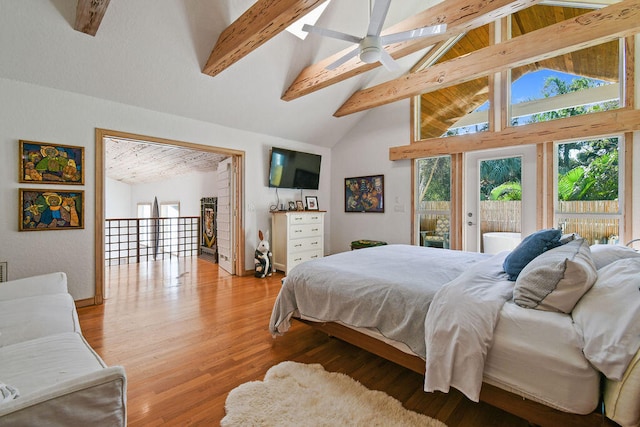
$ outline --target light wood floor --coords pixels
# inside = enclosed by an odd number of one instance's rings
[[[224,415],[224,402],[229,391],[244,382],[263,379],[265,372],[272,366],[284,360],[322,364],[327,370],[346,373],[371,389],[381,390],[401,401],[409,409],[426,414],[445,422],[450,427],[487,426],[528,426],[525,421],[483,403],[474,404],[455,391],[447,395],[441,393],[427,394],[422,391],[422,376],[336,339],[331,338],[297,321],[288,333],[274,340],[267,330],[272,306],[281,285],[282,273],[263,279],[230,276],[215,264],[195,258],[111,267],[106,272],[106,301],[100,306],[78,309],[83,335],[108,364],[125,366],[128,379],[128,426],[185,425],[217,426]]]

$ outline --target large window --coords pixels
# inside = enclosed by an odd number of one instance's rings
[[[618,243],[621,233],[623,200],[622,195],[622,177],[623,161],[621,157],[623,140],[619,136],[599,139],[564,142],[556,145],[555,168],[557,172],[557,178],[555,182],[555,215],[558,226],[566,233],[577,233],[588,240],[590,244],[609,243]]]

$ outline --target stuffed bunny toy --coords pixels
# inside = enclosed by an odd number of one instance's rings
[[[273,267],[272,253],[271,253],[269,244],[268,239],[268,231],[267,234],[266,239],[265,239],[261,230],[259,230],[259,237],[260,241],[256,249],[254,257],[255,257],[255,277],[262,278],[266,276],[272,276],[272,274],[275,270]]]

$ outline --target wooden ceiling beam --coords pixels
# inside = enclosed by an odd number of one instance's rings
[[[531,6],[540,2],[540,0],[483,0],[472,2],[465,0],[446,0],[385,30],[382,34],[390,34],[443,23],[447,23],[447,32],[417,40],[409,41],[387,46],[385,48],[393,58],[397,59],[418,51],[494,21],[500,18]],[[379,63],[368,64],[361,61],[356,57],[334,70],[326,70],[327,66],[354,48],[350,47],[304,69],[285,92],[281,98],[287,102],[336,83],[378,67]]]
[[[501,131],[491,132],[480,132],[472,134],[452,136],[444,138],[433,138],[417,141],[405,146],[397,146],[389,148],[389,159],[393,161],[411,159],[449,154],[516,146],[535,144],[551,141],[572,139],[579,135],[583,137],[595,138],[620,133],[640,130],[640,110],[626,108],[603,112],[574,116],[566,118],[518,126],[509,127]]]
[[[579,16],[470,53],[430,67],[424,70],[354,93],[336,112],[333,116],[340,117],[458,84],[495,73],[564,54],[575,50],[582,49],[635,34],[640,32],[640,0],[625,0],[597,11],[587,13]]]
[[[259,0],[221,33],[202,72],[211,76],[215,76],[266,42],[303,16],[327,0]]]
[[[77,0],[76,17],[74,28],[76,30],[90,35],[95,36],[108,7],[110,0]]]

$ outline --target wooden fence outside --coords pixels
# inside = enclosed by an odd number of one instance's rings
[[[559,212],[556,216],[558,220],[557,226],[562,228],[564,233],[578,233],[592,244],[597,243],[606,243],[617,238],[619,227],[619,218],[613,216],[618,214],[618,200],[612,201],[573,201],[559,202]],[[521,201],[480,201],[480,224],[481,234],[489,232],[521,232]],[[431,230],[435,229],[436,218],[443,214],[423,214],[420,218],[420,231]],[[451,202],[423,202],[420,207],[426,211],[449,211]],[[603,216],[575,218],[571,218],[562,214],[584,214],[601,215]]]

